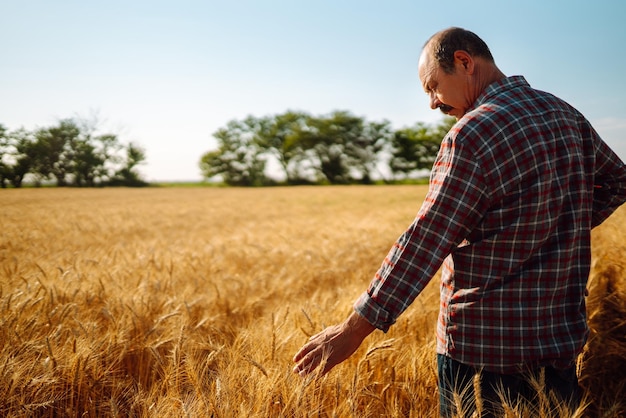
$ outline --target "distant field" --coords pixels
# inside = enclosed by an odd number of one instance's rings
[[[348,316],[353,302],[366,287],[395,239],[412,220],[427,190],[426,186],[354,186],[250,189],[214,188],[81,189],[0,189],[0,416],[171,417],[425,417],[436,415],[438,401],[433,336],[438,307],[438,276],[388,334],[374,333],[353,357],[323,378],[303,380],[291,373],[293,353],[313,334]],[[594,258],[589,303],[592,337],[581,363],[581,379],[591,403],[586,416],[624,416],[626,412],[626,286],[624,282],[626,207],[593,232]],[[559,411],[544,416],[571,416]]]

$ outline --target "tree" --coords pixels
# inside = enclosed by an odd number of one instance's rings
[[[433,135],[434,135],[443,139],[448,133],[452,127],[456,124],[456,118],[449,116],[445,116],[439,123],[433,126]]]
[[[131,142],[125,148],[126,152],[125,157],[122,162],[122,166],[115,174],[109,184],[118,186],[139,187],[145,186],[148,184],[141,179],[141,175],[137,172],[137,166],[144,162],[146,159],[145,150],[137,144]]]
[[[258,124],[259,130],[256,134],[257,144],[263,152],[272,156],[277,160],[282,169],[288,184],[296,184],[307,183],[311,180],[305,164],[303,164],[303,143],[302,141],[303,133],[307,131],[307,122],[311,117],[308,113],[289,111],[283,114],[261,119]]]
[[[351,171],[355,173],[357,178],[361,183],[368,184],[372,182],[374,177],[381,174],[378,168],[381,158],[381,154],[388,146],[392,133],[390,125],[388,121],[378,122],[368,122],[362,121],[360,132],[352,138],[348,137],[345,145],[346,153],[350,157]]]
[[[41,153],[41,161],[39,161],[39,173],[45,177],[53,176],[56,180],[58,186],[67,186],[69,181],[69,174],[74,172],[76,160],[74,156],[81,132],[75,121],[71,119],[60,120],[58,125],[38,130],[35,135],[37,139],[39,149]]]
[[[10,172],[11,166],[5,161],[6,155],[8,155],[9,146],[8,139],[6,135],[7,129],[0,123],[0,188],[7,188],[7,181],[9,181]]]
[[[14,162],[11,172],[11,182],[13,186],[17,188],[21,187],[23,181],[26,175],[32,171],[32,167],[36,164],[40,154],[36,143],[33,139],[32,134],[24,129],[20,129],[11,135],[15,149]]]
[[[125,148],[120,144],[116,135],[110,134],[96,135],[86,134],[82,134],[79,140],[75,141],[73,145],[74,170],[73,171],[75,185],[92,187],[105,184],[111,180],[115,175],[113,167],[124,162],[123,158],[117,154]],[[133,163],[136,165],[145,159],[145,154],[142,159]],[[130,143],[129,147],[137,148],[138,147]]]
[[[114,134],[96,134],[96,120],[88,121],[81,119],[63,119],[55,125],[32,132],[22,128],[9,133],[4,126],[0,124],[0,187],[6,187],[9,183],[15,187],[21,187],[26,175],[31,175],[37,185],[47,179],[55,179],[58,186],[90,186],[106,185],[114,182],[134,186],[145,185],[135,167],[145,161],[145,151],[137,145],[132,143],[125,148]],[[121,150],[126,155],[120,155]]]
[[[439,124],[434,125],[430,125],[420,122],[409,128],[400,129],[393,134],[391,141],[391,158],[389,162],[389,166],[395,178],[405,178],[415,174],[421,170],[431,169],[437,155],[442,140],[455,122],[455,118],[447,117],[442,120]]]
[[[369,122],[346,111],[336,111],[326,116],[315,116],[302,112],[289,111],[283,114],[261,118],[250,116],[241,121],[234,120],[212,135],[218,142],[218,148],[203,154],[199,165],[206,179],[220,176],[226,184],[243,186],[273,184],[265,172],[267,162],[276,160],[287,184],[317,183],[322,182],[333,184],[370,183],[376,178],[384,178],[382,167],[388,163],[394,177],[409,177],[419,170],[431,167],[438,150],[441,140],[454,121],[451,117],[438,125],[430,126],[422,123],[394,132],[388,121],[378,122]]]
[[[250,116],[242,121],[230,121],[225,128],[220,129],[212,135],[218,142],[218,149],[204,154],[200,162],[200,168],[205,179],[221,176],[226,184],[234,186],[260,186],[270,184],[271,180],[265,175],[266,161],[257,134],[261,129],[262,120]]]
[[[347,152],[347,145],[357,137],[362,129],[362,119],[354,117],[347,112],[337,111],[326,117],[309,117],[307,123],[308,130],[302,134],[302,141],[305,155],[310,159],[320,175],[332,184],[346,184],[351,182],[350,161],[353,156]]]
[[[73,160],[73,184],[80,187],[85,186],[92,187],[106,184],[113,179],[117,166],[123,161],[123,157],[119,153],[123,150],[123,146],[120,142],[117,136],[111,133],[97,134],[99,122],[100,121],[96,113],[89,118],[76,118],[71,120],[79,127],[80,133],[78,137],[75,141],[70,142],[70,149]]]
[[[4,135],[3,144],[3,155],[0,169],[2,172],[2,182],[5,188],[8,181],[12,186],[17,188],[21,187],[25,176],[32,171],[39,157],[39,150],[36,142],[31,132],[21,128],[17,130]]]
[[[332,117],[318,117],[310,116],[307,120],[307,131],[302,133],[303,154],[309,159],[320,177],[333,184],[349,183],[348,168],[343,143],[343,139],[346,130],[351,129],[345,121],[338,120],[342,117],[337,114],[334,122]]]
[[[363,118],[355,116],[345,111],[336,111],[325,117],[310,117],[307,124],[308,130],[302,133],[302,140],[304,153],[317,169],[322,176],[331,184],[345,184],[357,182],[366,183],[371,183],[380,160],[380,154],[388,143],[391,130],[388,122],[376,123],[366,122]]]
[[[88,186],[92,187],[96,185],[96,179],[101,172],[101,169],[106,161],[103,156],[98,154],[96,148],[92,142],[86,139],[81,139],[75,143],[73,149],[75,158],[73,170],[75,186]]]

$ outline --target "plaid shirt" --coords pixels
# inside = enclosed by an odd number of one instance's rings
[[[584,293],[590,269],[590,231],[626,200],[626,166],[602,140],[584,117],[572,107],[550,94],[532,89],[522,76],[504,79],[489,86],[477,100],[473,107],[450,131],[443,141],[431,174],[429,191],[414,221],[395,243],[368,288],[354,304],[355,311],[384,332],[412,302],[442,266],[440,311],[437,329],[437,351],[463,363],[502,373],[515,372],[522,366],[551,365],[562,368],[571,364],[582,349],[588,334]]]

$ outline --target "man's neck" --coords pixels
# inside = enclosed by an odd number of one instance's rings
[[[475,79],[473,84],[475,87],[474,97],[477,98],[486,90],[488,86],[505,78],[507,76],[493,63],[482,60],[477,60],[476,70],[474,75]]]

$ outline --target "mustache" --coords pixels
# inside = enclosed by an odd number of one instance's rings
[[[446,114],[446,115],[454,108],[446,104],[440,104],[438,107],[442,113]]]

